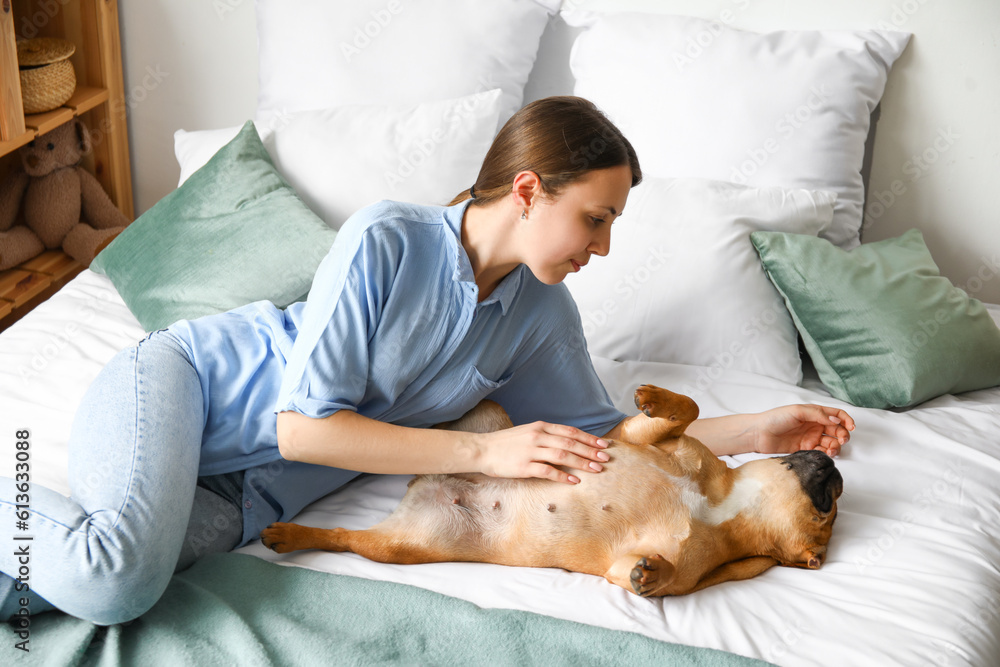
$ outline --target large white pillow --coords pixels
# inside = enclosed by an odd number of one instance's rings
[[[413,104],[429,100],[457,97],[496,88],[503,89],[500,125],[521,107],[523,90],[535,60],[539,41],[550,15],[559,8],[559,0],[364,0],[256,0],[260,76],[257,119],[269,118],[272,114],[351,104]]]
[[[754,185],[830,190],[839,194],[833,223],[823,236],[846,250],[858,245],[865,195],[861,171],[871,112],[881,99],[890,68],[908,43],[909,33],[877,30],[784,31],[761,34],[733,29],[719,23],[691,17],[627,13],[615,14],[566,13],[567,21],[588,26],[578,37],[571,51],[571,68],[576,78],[575,94],[591,99],[616,123],[635,147],[644,174],[668,177],[701,177]]]
[[[352,213],[364,206],[383,199],[443,205],[474,182],[495,133],[502,93],[497,89],[465,97],[415,105],[353,105],[287,114],[254,123],[277,169],[312,210],[336,230]],[[239,127],[225,129],[175,133],[175,153],[181,168],[181,184],[239,132]]]
[[[703,391],[724,371],[732,368],[798,384],[802,377],[796,330],[780,295],[767,278],[748,235],[755,230],[768,230],[816,235],[829,228],[837,195],[824,191],[751,187],[711,180],[647,178],[632,190],[623,213],[612,228],[611,251],[607,257],[595,257],[578,273],[569,275],[565,281],[579,308],[589,350],[592,355],[613,359],[680,363],[705,367],[696,389]]]

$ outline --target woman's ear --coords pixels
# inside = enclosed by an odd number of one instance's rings
[[[518,173],[514,178],[512,188],[512,195],[515,206],[522,209],[530,209],[537,199],[542,193],[541,180],[534,171],[526,170]]]

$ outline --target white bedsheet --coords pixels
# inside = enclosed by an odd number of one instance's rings
[[[358,576],[413,584],[490,607],[521,609],[680,643],[726,650],[786,665],[996,665],[1000,657],[1000,388],[941,397],[909,410],[888,411],[861,409],[833,400],[814,377],[798,387],[755,375],[671,364],[595,361],[596,368],[621,409],[634,414],[631,395],[636,384],[646,382],[673,388],[702,387],[693,393],[704,416],[757,411],[792,402],[821,402],[846,408],[858,422],[855,434],[836,462],[846,482],[826,563],[819,572],[777,567],[750,581],[727,583],[679,598],[641,599],[596,577],[550,569],[515,568],[473,563],[453,563],[404,566],[374,563],[352,554],[308,552],[279,556],[254,543],[240,551],[281,563]],[[33,482],[68,493],[65,446],[75,408],[91,380],[116,351],[142,338],[143,332],[106,278],[86,271],[0,337],[0,474],[11,475],[16,429],[30,428]],[[404,493],[409,476],[364,476],[306,509],[296,520],[310,526],[366,528],[390,513]],[[731,466],[754,457],[746,454],[727,461]],[[1000,322],[1000,307],[990,311]]]

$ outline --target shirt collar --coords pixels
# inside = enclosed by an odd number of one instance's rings
[[[461,242],[461,229],[462,221],[465,211],[472,200],[468,199],[453,206],[444,208],[444,220],[453,233],[451,238],[455,243],[454,247],[456,260],[453,278],[456,282],[467,282],[475,285],[474,276],[470,260]],[[519,289],[526,266],[521,264],[508,274],[493,291],[488,298],[476,305],[480,307],[499,302],[505,316]]]

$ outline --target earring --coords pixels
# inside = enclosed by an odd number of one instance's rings
[[[521,218],[522,220],[527,219],[526,210],[523,209],[522,212]]]

